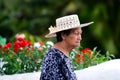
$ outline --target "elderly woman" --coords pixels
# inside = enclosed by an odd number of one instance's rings
[[[70,15],[66,16],[56,19],[56,27],[52,27],[52,26],[49,28],[50,32],[48,35],[46,35],[47,38],[54,37],[56,37],[57,41],[46,53],[45,57],[44,57],[42,65],[41,72],[40,80],[77,80],[76,76],[72,67],[72,65],[69,58],[69,52],[74,48],[78,46],[80,46],[80,41],[82,40],[81,36],[82,32],[81,27],[87,26],[93,23],[93,22],[82,24],[80,24],[78,16],[74,14],[75,15]]]

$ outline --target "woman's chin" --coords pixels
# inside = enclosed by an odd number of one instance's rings
[[[80,42],[79,44],[77,44],[73,47],[77,47],[80,46]]]

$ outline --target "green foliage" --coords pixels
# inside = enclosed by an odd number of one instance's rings
[[[42,61],[42,60],[44,56],[45,51],[52,45],[50,43],[49,45],[50,41],[49,43],[47,41],[45,45],[42,41],[36,42],[33,43],[33,44],[29,41],[24,39],[24,35],[22,34],[18,34],[16,37],[16,41],[7,43],[2,46],[0,46],[0,74],[10,74],[23,73],[36,71],[40,70],[41,65]]]
[[[11,43],[10,42],[0,47],[0,74],[11,74],[24,73],[28,72],[39,71],[42,63],[43,58],[45,54],[44,54],[48,48],[50,48],[53,44],[54,43],[50,41],[44,42],[33,42],[33,44],[32,45],[30,41],[24,39],[24,35],[22,34],[20,34],[16,36],[16,41]],[[87,68],[87,67],[99,64],[106,61],[111,60],[112,58],[111,54],[108,52],[106,52],[106,55],[104,55],[100,54],[100,51],[95,50],[97,49],[96,47],[92,50],[88,48],[86,48],[82,50],[80,49],[83,47],[78,46],[80,47],[75,48],[75,50],[72,50],[70,53],[70,58],[72,62],[73,66],[75,69],[76,70]]]
[[[2,71],[0,72],[4,72],[0,74],[11,74],[22,73],[29,72],[38,71],[40,68],[42,59],[44,55],[44,52],[41,52],[37,49],[32,50],[34,49],[30,49],[30,51],[26,52],[26,49],[22,50],[22,52],[14,53],[14,52],[10,50],[6,53],[2,53],[3,57],[2,55],[2,62],[6,63],[2,66]]]
[[[74,68],[76,70],[78,70],[90,67],[91,66],[92,66],[102,63],[106,61],[108,61],[114,58],[115,58],[115,56],[111,54],[107,51],[105,55],[103,55],[99,52],[101,51],[97,51],[97,47],[96,47],[92,50],[89,48],[87,48],[80,50],[82,48],[79,47],[75,49],[75,52],[74,50],[70,53],[70,57]]]
[[[6,38],[3,38],[1,35],[0,38],[0,45],[3,46],[6,44]]]

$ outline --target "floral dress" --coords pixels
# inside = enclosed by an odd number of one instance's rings
[[[76,76],[72,67],[71,62],[70,64],[70,59],[63,54],[60,50],[54,48],[50,48],[46,54],[43,60],[41,71],[41,73],[40,80],[77,80],[76,77]]]

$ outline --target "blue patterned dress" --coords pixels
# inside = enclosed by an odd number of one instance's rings
[[[54,48],[50,48],[46,54],[43,60],[41,71],[41,73],[40,80],[77,80],[76,77],[76,76],[72,67],[71,62],[70,64],[70,59],[63,54],[60,50]]]

